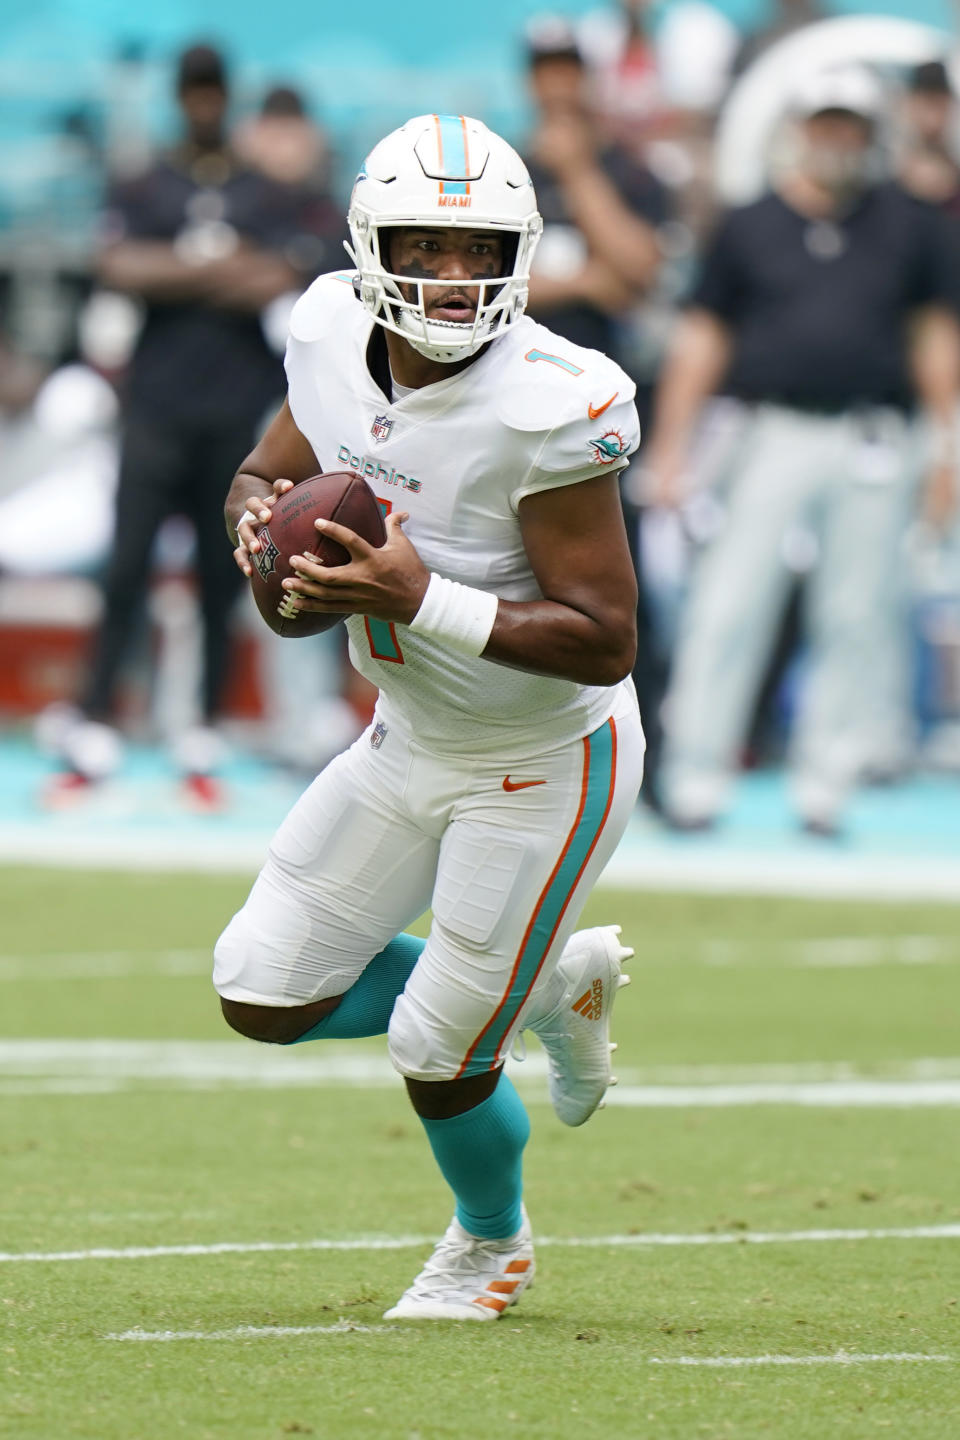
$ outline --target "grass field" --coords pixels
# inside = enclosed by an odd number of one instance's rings
[[[266,1050],[224,1031],[207,981],[209,947],[248,887],[243,879],[0,871],[4,939],[0,948],[0,1313],[3,1321],[0,1434],[18,1440],[282,1439],[287,1434],[365,1440],[456,1440],[471,1436],[838,1440],[885,1434],[951,1440],[960,1435],[960,907],[598,894],[587,918],[620,921],[637,952],[634,984],[619,1002],[620,1102],[571,1133],[549,1111],[538,1052],[514,1072],[535,1121],[527,1163],[527,1201],[540,1242],[538,1285],[495,1325],[405,1327],[380,1320],[448,1221],[451,1205],[380,1041]]]

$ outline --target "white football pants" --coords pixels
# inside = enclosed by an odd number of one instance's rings
[[[293,1006],[344,993],[387,942],[432,906],[433,918],[427,945],[394,1010],[389,1033],[391,1059],[402,1075],[425,1080],[448,1080],[499,1066],[538,992],[549,978],[589,892],[620,839],[635,803],[642,776],[644,738],[631,686],[619,688],[614,715],[589,736],[549,748],[520,760],[442,756],[427,751],[393,725],[383,735],[375,722],[350,749],[333,760],[298,801],[272,840],[267,860],[244,907],[234,916],[215,948],[214,984],[221,997],[260,1005]]]

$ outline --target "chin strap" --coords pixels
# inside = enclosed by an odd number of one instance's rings
[[[487,342],[487,337],[478,334],[472,343],[462,345],[452,348],[441,343],[433,343],[419,335],[413,325],[408,323],[408,317],[404,314],[399,322],[404,338],[422,357],[437,363],[448,364],[474,356]],[[473,331],[473,326],[462,326],[464,330]],[[451,322],[447,322],[450,328],[454,328]]]

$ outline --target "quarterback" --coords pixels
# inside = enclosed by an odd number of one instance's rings
[[[524,315],[531,260],[542,227],[530,179],[517,153],[479,122],[459,115],[413,118],[373,148],[355,183],[348,215],[354,270],[320,277],[295,305],[286,356],[288,399],[230,486],[225,514],[238,565],[249,575],[258,550],[256,531],[283,490],[320,471],[354,469],[366,477],[386,516],[387,541],[379,550],[330,520],[316,525],[350,552],[350,564],[326,569],[310,554],[294,557],[295,576],[284,583],[297,606],[347,617],[351,659],[380,691],[371,727],[314,780],[280,827],[250,895],[216,944],[214,982],[228,1024],[255,1040],[280,1044],[387,1034],[390,1055],[456,1202],[455,1216],[431,1258],[386,1318],[492,1321],[517,1300],[534,1276],[533,1242],[522,1194],[522,1157],[530,1122],[502,1062],[523,1028],[533,1030],[547,1051],[553,1108],[568,1126],[588,1120],[611,1082],[609,1022],[626,950],[614,925],[573,932],[582,904],[624,830],[641,782],[644,742],[630,672],[635,650],[635,584],[620,508],[617,476],[640,439],[631,380],[604,355],[568,344]],[[403,932],[429,906],[433,925],[425,942]]]

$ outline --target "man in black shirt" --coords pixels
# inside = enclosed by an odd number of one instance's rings
[[[685,827],[708,824],[720,811],[790,585],[784,550],[799,530],[815,537],[819,559],[809,587],[810,662],[794,736],[794,800],[804,826],[821,834],[836,829],[844,799],[864,760],[864,747],[879,706],[878,675],[896,644],[897,561],[910,498],[911,409],[916,397],[932,421],[939,443],[929,495],[951,483],[959,367],[957,326],[949,307],[953,291],[941,217],[891,184],[878,183],[875,129],[883,97],[869,71],[849,69],[818,76],[798,99],[792,163],[780,174],[775,192],[723,218],[658,391],[648,463],[661,504],[676,501],[694,426],[703,403],[717,388],[746,402],[753,414],[732,477],[725,527],[697,569],[683,625],[667,707],[664,795],[668,813]]]
[[[116,767],[119,756],[118,738],[110,726],[120,674],[144,599],[155,532],[170,513],[188,514],[196,528],[198,582],[204,622],[202,725],[181,749],[187,797],[200,806],[212,807],[219,798],[210,771],[217,744],[210,727],[219,714],[228,658],[228,618],[241,583],[222,535],[222,495],[238,461],[252,447],[258,425],[285,385],[280,359],[265,340],[260,311],[279,295],[303,287],[296,265],[298,216],[288,192],[239,163],[225,139],[227,80],[222,57],[208,46],[194,46],[180,57],[177,90],[185,126],[184,141],[142,174],[112,187],[98,269],[102,285],[141,298],[146,317],[128,373],[113,549],[104,583],[104,610],[81,707],[87,720],[66,738],[67,771],[56,780],[49,797],[54,802],[81,793]]]
[[[585,66],[574,35],[564,21],[549,17],[533,24],[528,33],[528,77],[537,119],[524,154],[545,226],[531,275],[528,312],[570,341],[617,357],[619,345],[618,320],[654,283],[662,259],[656,230],[670,215],[663,185],[619,145],[602,144],[587,102]]]

